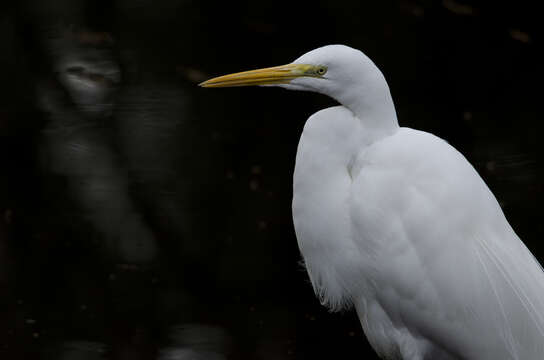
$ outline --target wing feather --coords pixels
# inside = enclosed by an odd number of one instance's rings
[[[494,196],[474,169],[462,155],[445,142],[431,135],[406,128],[382,143],[366,150],[357,161],[361,171],[353,183],[351,215],[353,219],[354,240],[367,262],[374,262],[375,297],[396,326],[404,328],[463,359],[487,359],[540,360],[544,351],[544,273],[539,263],[511,228]],[[371,258],[368,254],[369,244],[375,251]],[[400,219],[402,226],[396,226],[396,219]]]

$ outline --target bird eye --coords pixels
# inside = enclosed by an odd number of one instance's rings
[[[323,75],[327,72],[327,68],[323,66],[319,66],[321,67],[318,67],[316,71],[318,75]]]

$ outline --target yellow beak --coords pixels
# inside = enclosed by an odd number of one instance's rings
[[[303,64],[289,64],[285,65],[248,71],[230,74],[210,79],[199,84],[202,87],[229,87],[244,86],[261,85],[286,84],[297,77],[306,76],[315,76],[313,70],[314,66]]]

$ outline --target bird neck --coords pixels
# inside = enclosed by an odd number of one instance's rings
[[[394,104],[387,83],[383,87],[370,87],[362,86],[356,91],[346,91],[339,96],[336,100],[353,112],[356,117],[361,121],[364,131],[369,132],[380,138],[390,135],[396,132],[399,127]]]
[[[387,83],[383,75],[375,65],[368,60],[370,62],[359,72],[365,75],[360,77],[347,79],[343,83],[349,85],[334,89],[328,95],[334,98],[341,104],[353,112],[356,117],[361,121],[364,130],[374,137],[381,138],[395,133],[399,127],[393,100]]]

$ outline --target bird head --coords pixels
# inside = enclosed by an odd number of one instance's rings
[[[290,64],[235,73],[214,78],[201,83],[201,87],[223,87],[246,86],[277,86],[294,90],[304,90],[322,93],[334,97],[339,90],[347,88],[351,84],[362,79],[367,74],[377,70],[371,60],[360,51],[343,45],[328,45],[311,51],[303,55]]]
[[[198,85],[204,87],[262,86],[277,86],[294,90],[303,90],[321,93],[333,98],[359,116],[366,117],[372,116],[377,120],[385,118],[390,119],[389,123],[396,123],[396,116],[388,85],[380,70],[367,56],[360,51],[343,45],[328,45],[311,51],[303,55],[290,64],[253,70],[215,77]]]

